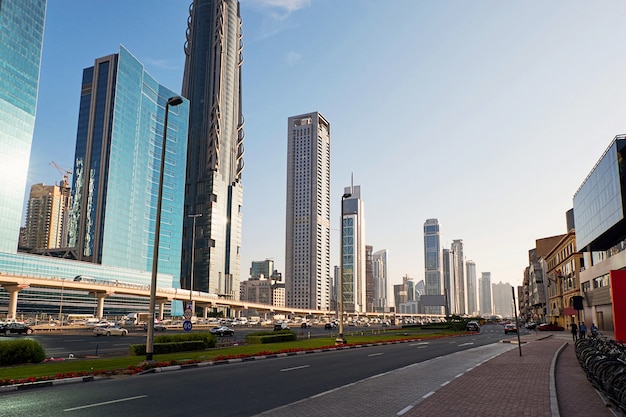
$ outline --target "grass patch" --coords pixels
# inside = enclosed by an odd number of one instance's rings
[[[132,374],[144,369],[141,365],[145,358],[134,356],[88,359],[81,358],[69,359],[38,364],[29,364],[17,366],[0,367],[0,385],[15,383],[75,376],[94,375]],[[190,352],[183,352],[153,355],[158,367],[178,363],[211,361],[281,352],[316,349],[335,345],[335,333],[331,336],[302,339],[297,341],[257,345],[244,345]],[[433,338],[453,336],[466,333],[462,332],[445,330],[427,331],[415,329],[391,330],[376,334],[344,334],[349,345],[364,344],[421,338]]]

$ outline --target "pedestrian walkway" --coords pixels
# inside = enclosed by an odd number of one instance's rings
[[[577,361],[571,336],[566,332],[537,332],[521,337],[521,353],[516,339],[506,339],[511,342],[484,346],[416,364],[305,399],[261,414],[265,416],[349,416],[456,417],[466,416],[487,417],[578,417],[613,417],[622,415],[606,405],[601,397],[588,380]]]

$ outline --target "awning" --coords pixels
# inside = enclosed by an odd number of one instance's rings
[[[572,307],[568,307],[564,308],[564,315],[570,315],[572,316],[577,315],[577,310]]]

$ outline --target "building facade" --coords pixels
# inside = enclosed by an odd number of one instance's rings
[[[452,258],[450,249],[444,248],[442,251],[442,278],[446,303],[445,310],[445,314],[449,316],[452,311],[453,299],[454,298],[452,288]]]
[[[513,299],[512,286],[509,284],[500,282],[496,284],[492,284],[493,303],[494,309],[493,314],[500,317],[509,319],[515,316],[512,303]]]
[[[478,313],[477,299],[476,278],[476,265],[474,261],[470,260],[465,262],[466,268],[467,295],[467,314],[474,315]]]
[[[69,197],[70,191],[69,187],[55,185],[51,186],[46,186],[40,183],[32,185],[28,202],[25,231],[24,246],[30,250],[36,250],[67,247],[67,242],[68,214],[69,210]]]
[[[426,295],[442,295],[443,293],[441,262],[440,232],[438,219],[432,219],[427,219],[424,224],[424,245],[425,267],[425,291]],[[442,307],[433,306],[429,306],[425,308],[425,313],[438,314],[443,314]]]
[[[351,194],[342,203],[342,237],[343,275],[342,279],[343,291],[343,307],[345,312],[366,312],[366,259],[365,228],[364,207],[360,191],[360,186],[353,186],[344,188],[344,195]]]
[[[0,175],[4,180],[0,189],[0,252],[17,253],[30,155],[35,122],[44,26],[46,10],[46,0],[21,1],[17,0],[5,0],[0,3],[0,79],[0,154],[5,162],[0,165]]]
[[[79,260],[134,270],[151,271],[152,265],[157,203],[166,101],[176,93],[161,85],[145,71],[143,65],[124,47],[120,46],[119,53],[96,59],[94,66],[84,69],[83,74],[73,176],[68,245],[76,248]],[[158,281],[160,287],[179,288],[180,260],[180,242],[182,237],[183,209],[188,102],[184,101],[181,105],[169,108],[169,114],[164,175],[158,271],[173,278],[173,282]]]
[[[241,67],[243,62],[241,20],[238,0],[193,0],[188,21],[182,93],[190,102],[187,159],[184,205],[184,216],[202,214],[195,219],[196,231],[192,232],[193,223],[190,219],[184,223],[182,246],[181,283],[182,288],[189,288],[191,281],[191,263],[194,258],[193,289],[235,299],[239,294],[243,187],[242,187],[244,124],[242,112]]]
[[[288,133],[286,211],[285,285],[287,306],[320,310],[329,309],[330,305],[330,146],[330,123],[318,112],[288,117]]]
[[[465,264],[463,250],[463,242],[461,239],[457,239],[452,242],[450,253],[452,258],[452,277],[451,277],[453,288],[453,296],[454,304],[453,313],[461,315],[467,314],[466,292],[465,285],[465,276],[464,272],[465,268]]]
[[[373,247],[370,245],[366,245],[365,248],[366,265],[365,266],[365,284],[366,312],[374,312],[374,287],[373,264]]]
[[[383,312],[387,311],[388,305],[388,292],[387,288],[388,284],[388,251],[384,249],[374,252],[372,256],[373,268],[374,292],[374,312]]]
[[[479,295],[479,312],[484,318],[493,314],[493,309],[491,287],[491,272],[482,272],[478,287]]]

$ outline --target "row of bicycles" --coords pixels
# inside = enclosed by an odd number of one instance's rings
[[[621,410],[622,413],[626,413],[626,346],[620,342],[604,337],[596,333],[592,337],[579,339],[575,343],[575,349],[578,360],[587,377],[594,387],[598,390],[616,407]]]

